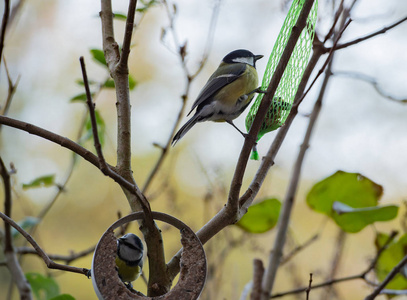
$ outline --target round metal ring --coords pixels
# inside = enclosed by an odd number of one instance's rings
[[[144,219],[145,216],[143,212],[136,212],[128,215],[120,219],[111,225],[105,232],[97,244],[93,258],[92,265],[92,282],[96,293],[99,299],[108,300],[126,300],[135,299],[144,300],[148,299],[153,300],[174,300],[178,299],[193,300],[197,299],[201,293],[205,284],[207,267],[205,253],[202,244],[199,239],[191,229],[185,224],[179,220],[169,215],[158,212],[152,212],[152,217],[157,220],[167,223],[179,229],[181,234],[181,242],[183,246],[180,265],[180,275],[177,283],[167,294],[157,297],[147,297],[143,295],[132,293],[121,281],[115,269],[115,259],[117,247],[116,238],[114,235],[114,230],[123,225],[132,221]]]

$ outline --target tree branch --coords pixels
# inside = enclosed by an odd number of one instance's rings
[[[134,24],[135,12],[136,10],[137,0],[130,0],[129,3],[128,14],[126,20],[126,24],[125,31],[122,48],[122,52],[120,58],[117,68],[118,72],[123,73],[128,73],[128,59],[130,52],[131,41],[133,32]]]
[[[309,146],[309,143],[314,126],[319,114],[329,78],[331,74],[332,58],[333,53],[332,51],[326,60],[330,62],[324,64],[323,69],[328,63],[328,67],[325,72],[325,77],[317,100],[315,103],[314,108],[311,114],[309,124],[295,164],[293,168],[292,174],[280,214],[277,229],[277,233],[272,251],[270,255],[269,263],[264,276],[262,285],[263,295],[262,300],[265,300],[269,298],[275,281],[276,276],[281,260],[282,254],[292,210],[295,202],[295,197],[297,190],[305,154]],[[340,31],[335,37],[336,38],[335,43],[336,44],[349,23],[348,21],[346,24],[342,24]],[[300,99],[306,95],[307,91]]]
[[[70,264],[74,261],[78,259],[86,256],[93,253],[95,249],[95,246],[93,246],[89,248],[79,252],[73,252],[69,255],[51,254],[47,254],[50,259],[55,261],[56,260],[66,262],[64,263],[68,265]],[[28,247],[19,247],[15,249],[17,254],[26,255],[35,255],[40,256],[40,255],[35,249]]]
[[[332,285],[338,283],[358,279],[362,279],[366,281],[366,277],[369,272],[374,269],[379,258],[381,254],[389,245],[394,239],[398,232],[393,231],[389,236],[389,237],[382,247],[378,250],[375,257],[371,263],[368,268],[359,274],[330,280],[316,285],[313,285],[311,289],[321,288]],[[274,294],[269,298],[277,298],[282,297],[288,295],[302,293],[306,291],[308,287],[303,287],[293,290]]]
[[[12,278],[18,289],[21,299],[32,299],[31,294],[31,290],[30,285],[26,279],[23,271],[22,270],[15,253],[12,241],[11,227],[9,223],[5,222],[4,250],[5,263],[9,270]],[[12,206],[12,200],[11,189],[10,176],[8,171],[1,157],[0,158],[0,175],[3,179],[4,191],[4,198],[5,216],[11,216]]]
[[[129,47],[131,43],[132,31],[128,26],[134,22],[134,13],[136,1],[132,0],[129,4],[129,9],[126,24],[126,31],[124,39],[125,47],[121,58],[113,33],[113,16],[111,4],[111,0],[101,0],[101,12],[103,47],[107,64],[116,87],[117,129],[117,165],[115,169],[125,180],[132,184],[134,189],[131,193],[124,185],[122,188],[133,212],[143,210],[146,216],[142,223],[140,228],[144,236],[148,248],[149,266],[149,271],[148,296],[159,296],[169,291],[171,284],[171,280],[167,277],[162,237],[159,229],[152,217],[150,207],[147,199],[138,187],[134,179],[131,164],[131,110],[129,89],[128,60]],[[113,172],[108,167],[108,172]]]
[[[1,63],[2,55],[3,53],[4,43],[8,21],[10,13],[10,1],[8,0],[4,0],[4,11],[2,21],[0,36],[0,65]]]
[[[258,133],[272,101],[277,88],[299,37],[306,24],[306,20],[314,2],[313,0],[307,0],[305,3],[294,27],[293,28],[284,51],[272,77],[266,93],[261,102],[248,135],[245,139],[238,161],[232,181],[228,198],[227,206],[235,212],[237,216],[239,205],[239,195],[241,188],[244,174],[251,151],[256,141],[257,135]],[[237,221],[237,217],[233,221]]]
[[[10,218],[1,212],[0,213],[0,218],[2,218],[5,222],[9,224],[22,234],[25,239],[32,245],[39,255],[43,260],[49,269],[56,269],[87,275],[89,270],[85,268],[79,268],[71,266],[64,265],[53,262],[37,243],[28,233],[15,222]]]
[[[372,33],[365,36],[346,43],[340,44],[336,46],[335,47],[336,50],[344,49],[345,48],[359,43],[372,38],[378,35],[383,34],[389,30],[390,30],[406,21],[407,19],[407,17],[405,17],[396,22],[391,25],[384,27],[384,28]],[[327,51],[330,51],[330,48],[327,48]]]
[[[217,0],[214,7],[210,23],[208,35],[204,52],[200,63],[198,68],[195,73],[191,74],[186,64],[183,51],[179,51],[177,52],[180,57],[181,64],[186,80],[186,85],[184,93],[181,97],[182,99],[182,103],[181,108],[178,113],[176,120],[173,126],[170,134],[166,142],[165,146],[159,146],[161,152],[160,156],[152,170],[149,175],[142,189],[143,193],[146,193],[147,189],[148,189],[163,163],[166,157],[171,146],[172,141],[173,137],[177,130],[183,116],[187,102],[191,84],[194,79],[201,71],[206,63],[209,53],[213,39],[213,34],[215,26],[219,12],[219,7],[221,0]],[[166,7],[167,14],[170,21],[170,27],[169,27],[172,31],[173,38],[177,48],[182,49],[181,45],[177,44],[179,39],[178,40],[177,34],[173,25],[173,18],[168,7],[168,3],[165,1],[163,2]]]

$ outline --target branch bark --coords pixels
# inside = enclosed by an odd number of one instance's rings
[[[117,128],[117,162],[116,171],[120,175],[134,186],[134,193],[129,192],[126,188],[122,186],[124,192],[131,208],[133,212],[143,210],[146,216],[140,228],[147,244],[149,261],[149,271],[148,296],[159,296],[169,291],[172,281],[167,277],[162,237],[159,229],[152,217],[150,207],[147,199],[138,187],[132,174],[131,161],[131,110],[129,88],[128,59],[130,48],[137,0],[131,0],[129,4],[123,48],[121,55],[114,37],[113,22],[113,16],[111,0],[101,0],[101,12],[103,47],[105,58],[116,88]]]

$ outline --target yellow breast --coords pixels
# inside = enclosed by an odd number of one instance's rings
[[[138,266],[131,266],[127,265],[124,261],[116,257],[115,261],[118,271],[119,276],[123,282],[131,282],[135,280],[140,276],[141,272],[141,268]]]
[[[215,97],[217,99],[222,99],[222,103],[228,106],[234,106],[236,102],[242,95],[246,95],[256,89],[258,84],[258,77],[257,72],[252,66],[248,65],[246,67],[252,69],[246,71],[242,76],[219,91]],[[250,101],[252,97],[249,97],[246,102],[246,103]]]

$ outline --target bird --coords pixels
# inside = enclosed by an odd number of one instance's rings
[[[132,233],[128,233],[117,239],[117,251],[115,261],[118,274],[123,283],[125,283],[128,287],[132,288],[131,282],[136,280],[140,275],[142,271],[143,265],[143,254],[144,248],[141,239],[136,235]]]
[[[250,51],[242,49],[238,49],[227,54],[222,60],[219,66],[211,76],[200,92],[191,109],[187,116],[191,114],[194,109],[196,109],[195,113],[179,130],[173,138],[172,143],[173,147],[196,123],[206,121],[227,122],[240,132],[245,137],[246,135],[234,125],[233,120],[239,116],[248,106],[256,93],[262,92],[258,87],[258,76],[256,68],[256,61],[262,58],[264,55],[255,55]]]

